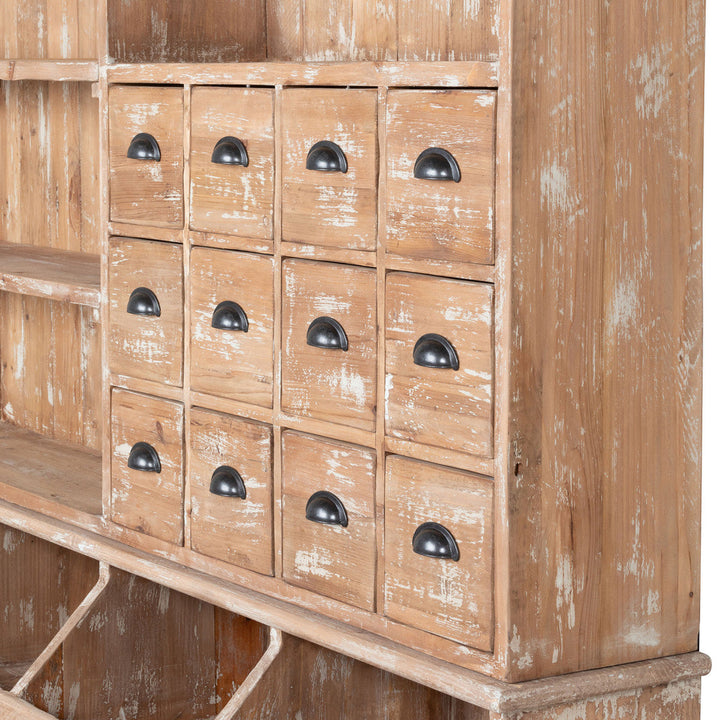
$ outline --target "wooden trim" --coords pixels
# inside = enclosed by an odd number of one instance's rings
[[[145,239],[183,244],[184,231],[180,229],[166,228],[121,222],[111,221],[108,226],[108,231],[111,236]]]
[[[108,79],[112,83],[204,84],[286,86],[331,86],[406,87],[426,86],[431,87],[497,87],[499,65],[495,62],[460,61],[456,62],[321,62],[295,63],[289,62],[180,64],[120,64],[108,67]]]
[[[290,242],[280,242],[280,249],[283,257],[306,259],[350,264],[367,267],[376,267],[376,252],[371,252],[319,246]]]
[[[482,282],[494,282],[496,277],[496,268],[492,265],[487,265],[441,261],[425,259],[421,260],[388,254],[386,261],[387,270],[409,272],[458,279],[463,279]]]
[[[471,472],[493,477],[495,472],[495,461],[490,458],[485,458],[436,447],[432,447],[397,438],[387,437],[385,441],[385,448],[389,452],[420,460],[461,469]]]
[[[100,307],[101,283],[101,260],[99,256],[83,253],[26,245],[0,244],[0,291],[10,292],[72,303],[96,308]]]
[[[109,386],[123,388],[135,392],[143,394],[162,397],[176,401],[183,401],[183,389],[180,387],[168,385],[149,380],[111,373],[109,376]]]
[[[0,60],[0,81],[13,81],[30,80],[60,82],[97,82],[99,78],[99,63],[95,60],[50,60],[30,59]]]
[[[40,710],[10,693],[0,690],[0,716],[5,720],[52,720],[52,716]]]
[[[276,415],[275,424],[280,427],[351,443],[367,447],[375,447],[375,432],[355,428],[348,426],[316,419],[292,416],[280,411]]]
[[[188,407],[198,407],[219,412],[246,418],[259,422],[269,424],[273,424],[273,413],[271,409],[245,403],[231,399],[198,392],[191,389],[189,395],[189,402]]]

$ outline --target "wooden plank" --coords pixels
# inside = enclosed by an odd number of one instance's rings
[[[108,66],[108,82],[115,83],[149,82],[166,84],[191,83],[201,85],[213,84],[306,86],[373,87],[464,87],[490,88],[498,86],[498,64],[494,62],[351,62],[307,63],[287,62],[208,64],[199,65],[170,63],[129,65],[121,64]]]
[[[102,511],[100,493],[101,470],[99,454],[76,445],[50,440],[30,431],[2,422],[0,429],[0,494],[5,494],[5,487],[22,489],[31,496],[35,495],[58,504],[92,515],[100,515]],[[34,505],[33,501],[28,499],[29,506]],[[41,445],[42,452],[37,451]]]
[[[664,3],[585,4],[581,13],[571,1],[545,5],[523,0],[515,3],[513,70],[513,253],[509,363],[509,453],[506,459],[509,554],[508,560],[509,612],[504,630],[508,649],[508,678],[514,681],[691,650],[697,647],[699,602],[701,266],[702,0],[681,0],[668,12]]]
[[[97,60],[34,60],[14,59],[0,62],[0,80],[9,81],[31,80],[57,82],[96,82],[99,77],[99,66]]]
[[[0,291],[12,292],[95,307],[100,307],[100,260],[98,256],[82,253],[23,245],[0,244]]]

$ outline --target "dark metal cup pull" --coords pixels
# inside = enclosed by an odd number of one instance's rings
[[[133,138],[127,152],[127,157],[136,160],[142,160],[161,161],[161,153],[160,148],[155,138],[151,135],[147,133],[140,133]]]
[[[349,345],[347,335],[339,322],[330,317],[319,317],[312,321],[308,328],[306,339],[309,346],[325,349],[339,349],[347,352]]]
[[[242,307],[233,301],[223,301],[217,305],[213,313],[211,324],[213,328],[223,330],[248,332],[249,328],[249,324],[247,316]]]
[[[161,313],[161,308],[157,297],[153,291],[145,287],[139,287],[133,290],[128,301],[126,310],[128,314],[143,316],[149,316],[160,317]]]
[[[318,491],[313,494],[307,502],[305,515],[307,520],[318,523],[347,527],[348,523],[348,517],[345,509],[339,498],[333,494],[327,491]]]
[[[348,165],[346,157],[342,149],[336,144],[330,141],[321,141],[312,146],[308,154],[306,160],[306,169],[314,171],[347,173]]]
[[[245,145],[237,138],[231,136],[227,136],[220,139],[215,146],[211,158],[211,162],[215,164],[226,165],[238,165],[247,167],[249,163],[248,155]]]
[[[425,150],[419,155],[415,163],[414,170],[414,177],[418,179],[428,180],[461,182],[461,174],[459,166],[456,160],[452,154],[445,149],[432,147]]]
[[[210,493],[223,497],[246,499],[246,490],[244,482],[238,471],[229,466],[220,466],[213,472],[210,485]]]
[[[448,559],[457,562],[460,557],[459,548],[451,532],[439,523],[427,522],[419,526],[414,533],[412,542],[413,552],[422,556],[439,559]]]
[[[160,459],[157,452],[151,444],[144,442],[137,442],[132,448],[129,455],[127,464],[130,469],[136,470],[144,472],[160,473],[162,468]]]
[[[413,352],[413,360],[416,365],[429,368],[459,370],[459,357],[454,347],[445,337],[433,333],[429,333],[420,337],[416,343]]]

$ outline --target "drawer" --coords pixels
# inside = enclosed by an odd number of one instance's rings
[[[182,386],[183,346],[183,269],[182,248],[176,245],[151,241],[111,238],[109,245],[109,363],[112,372],[175,386]]]
[[[495,143],[496,95],[495,91],[439,90],[395,90],[388,93],[387,130],[387,252],[414,258],[492,264],[494,260]]]
[[[386,433],[390,436],[438,447],[490,457],[493,449],[492,400],[493,394],[493,351],[492,336],[493,290],[492,285],[403,273],[389,273],[386,286]]]
[[[266,425],[215,412],[194,408],[190,412],[190,430],[188,458],[191,499],[191,546],[194,551],[267,575],[273,574],[273,519],[272,428]]]
[[[112,393],[112,429],[111,518],[116,523],[170,543],[183,544],[183,406],[179,403],[116,389]]]
[[[111,86],[109,93],[110,220],[179,229],[183,226],[183,89],[179,87],[137,86]]]
[[[376,247],[377,209],[377,96],[375,90],[313,89],[289,89],[283,92],[282,129],[283,152],[282,163],[282,239],[286,241],[359,250],[374,251]]]
[[[492,649],[493,615],[493,487],[491,479],[396,456],[389,456],[386,466],[385,503],[385,611],[389,617],[404,623],[483,650]]]
[[[285,580],[335,599],[370,611],[374,609],[376,537],[375,532],[375,452],[369,449],[286,431],[282,438],[283,516],[283,575]]]
[[[274,137],[273,124],[273,91],[269,89],[219,88],[194,88],[192,92],[191,150],[190,161],[191,182],[190,223],[193,230],[239,235],[250,238],[271,239],[273,234]]]
[[[283,264],[282,332],[283,338],[282,407],[286,412],[373,431],[375,425],[377,372],[376,363],[376,276],[374,270],[331,263],[290,260]]]
[[[191,361],[190,375],[192,389],[199,391],[270,408],[273,400],[273,330],[274,326],[273,259],[262,255],[201,248],[194,248],[191,253],[190,292],[192,338],[190,351]]]

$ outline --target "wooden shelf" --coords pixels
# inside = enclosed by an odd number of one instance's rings
[[[394,87],[498,87],[498,62],[455,61],[451,62],[267,62],[188,64],[169,63],[165,64],[122,64],[108,67],[108,80],[112,83],[139,82],[173,84],[214,84],[296,85]]]
[[[0,422],[0,497],[47,514],[58,515],[52,510],[59,510],[63,516],[67,509],[93,516],[100,516],[102,512],[102,470],[100,454],[77,446],[55,441],[8,423]]]
[[[99,63],[95,60],[63,60],[27,59],[16,59],[12,60],[0,60],[0,80],[5,81],[33,80],[42,81],[96,82],[99,78]]]
[[[100,256],[24,245],[0,244],[0,290],[95,307],[100,306]]]

